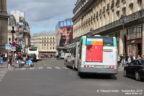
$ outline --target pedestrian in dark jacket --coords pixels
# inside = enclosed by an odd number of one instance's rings
[[[12,53],[9,53],[8,58],[8,66],[12,66]]]

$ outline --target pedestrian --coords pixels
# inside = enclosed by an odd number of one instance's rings
[[[130,58],[131,63],[134,59],[134,56],[131,55]]]
[[[19,53],[18,60],[18,64],[20,64],[22,59],[22,55],[20,54]]]
[[[12,66],[12,53],[9,53],[8,56],[8,68]]]
[[[144,55],[143,56],[142,54],[141,59],[144,60]]]
[[[3,59],[4,57],[2,53],[0,56],[0,63],[3,64]]]
[[[27,57],[26,66],[33,67],[34,65],[32,61],[28,55]]]
[[[127,54],[125,58],[125,63],[128,63],[128,60],[129,56]]]
[[[142,59],[140,55],[138,55],[137,59]]]
[[[5,56],[5,61],[7,61],[8,56],[6,52],[5,54],[4,58]]]

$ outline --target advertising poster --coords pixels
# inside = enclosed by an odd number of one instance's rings
[[[68,44],[71,43],[73,36],[72,38],[73,28],[73,24],[71,19],[67,19],[69,20],[61,21],[59,22],[58,27],[58,35],[59,33],[58,37],[59,35],[58,39],[59,38],[58,42],[58,46],[61,47],[63,47]]]

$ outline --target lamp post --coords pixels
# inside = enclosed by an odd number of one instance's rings
[[[11,30],[12,36],[12,42],[14,42],[14,35],[15,31],[14,30],[14,26],[12,26],[12,32]]]
[[[120,19],[122,20],[122,29],[123,29],[123,33],[125,28],[125,19],[126,19],[126,15],[124,14],[122,14]],[[123,41],[123,65],[125,63],[125,57],[127,57],[125,56],[125,40],[124,39],[125,39],[125,35],[124,36],[122,41]],[[125,33],[124,33],[125,34]]]
[[[13,43],[15,39],[14,36],[15,33],[14,26],[12,26],[12,32],[11,30],[12,36],[12,41]],[[12,55],[13,58],[13,63],[14,61],[14,51],[12,52],[13,54],[12,53],[13,57]]]

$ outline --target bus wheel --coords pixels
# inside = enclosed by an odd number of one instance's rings
[[[115,74],[111,74],[110,77],[110,78],[114,79],[118,79],[117,78]]]
[[[84,73],[78,72],[78,76],[81,78],[84,78],[85,77]]]

